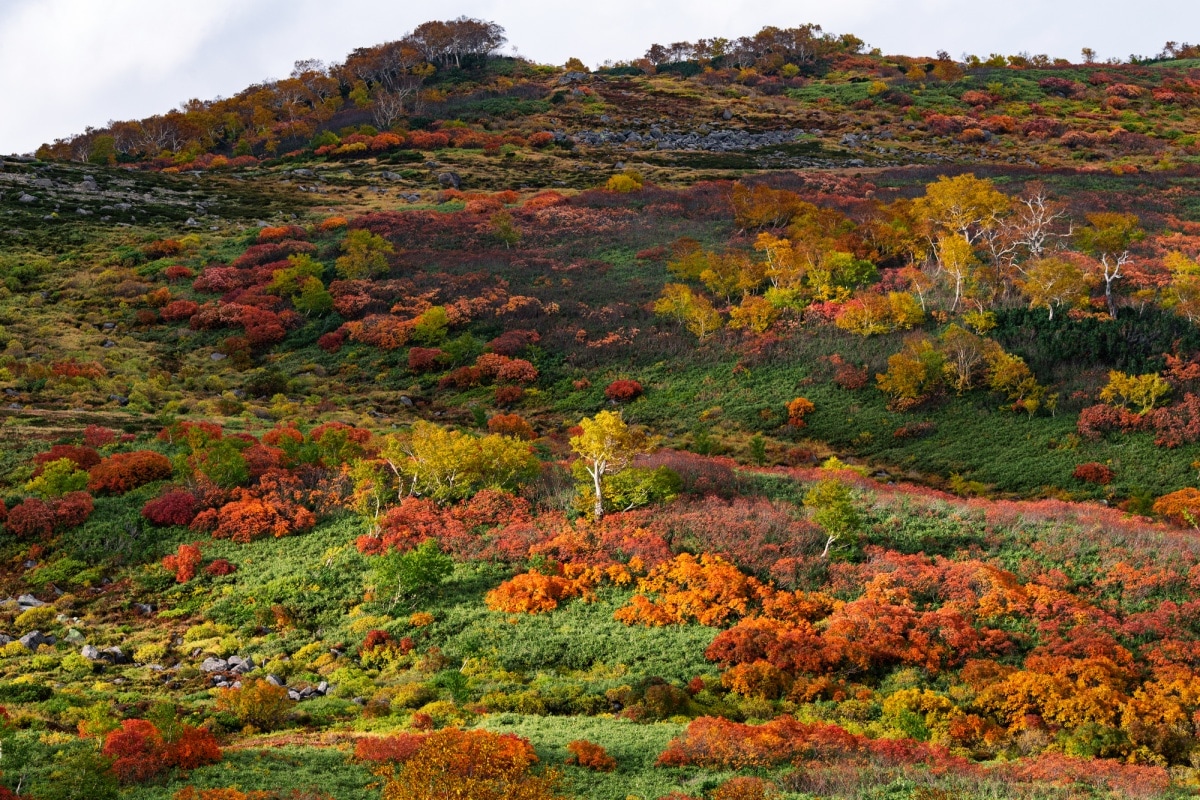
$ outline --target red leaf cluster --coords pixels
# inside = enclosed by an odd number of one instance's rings
[[[204,729],[183,725],[174,739],[167,741],[152,722],[142,719],[131,719],[122,721],[120,728],[107,734],[102,745],[102,753],[113,760],[111,769],[120,782],[127,784],[145,783],[169,769],[191,770],[201,766],[218,763],[222,756],[220,748],[212,734]]]

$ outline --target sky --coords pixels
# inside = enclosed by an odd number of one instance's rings
[[[1156,54],[1166,41],[1200,37],[1200,2],[1193,0],[1007,0],[985,3],[948,0],[611,0],[589,3],[549,3],[544,0],[333,0],[206,0],[202,3],[173,0],[0,0],[0,153],[30,153],[41,144],[119,119],[142,118],[169,110],[192,98],[231,96],[252,83],[287,76],[296,60],[313,58],[336,63],[354,48],[398,39],[424,20],[465,15],[497,22],[507,30],[507,51],[543,63],[561,64],[574,55],[590,66],[640,57],[651,44],[720,36],[732,38],[753,33],[765,25],[790,26],[813,22],[834,33],[853,33],[888,54],[931,55],[942,49],[952,54],[1041,53],[1078,60],[1082,47],[1092,47],[1101,58]]]

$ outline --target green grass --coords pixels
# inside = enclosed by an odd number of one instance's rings
[[[378,780],[365,766],[351,762],[347,753],[331,748],[286,746],[265,750],[249,749],[227,750],[221,763],[193,770],[186,778],[177,779],[165,785],[131,787],[122,795],[130,800],[169,800],[182,788],[190,786],[200,789],[235,787],[243,791],[306,791],[319,790],[329,794],[336,800],[379,800]]]
[[[573,718],[528,716],[515,714],[496,714],[484,719],[478,727],[502,733],[514,733],[530,740],[544,765],[562,769],[565,786],[572,795],[593,800],[624,800],[631,795],[643,798],[656,798],[673,791],[696,792],[697,781],[692,777],[694,770],[655,768],[654,761],[671,740],[682,732],[684,725],[670,722],[642,724],[607,717]],[[605,773],[563,765],[569,754],[566,748],[569,741],[584,739],[603,746],[619,765],[613,772]],[[705,777],[714,778],[713,772]]]

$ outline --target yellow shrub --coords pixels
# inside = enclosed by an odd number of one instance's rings
[[[42,606],[29,609],[21,613],[16,619],[14,623],[18,630],[25,632],[47,628],[53,624],[58,613],[54,606]]]

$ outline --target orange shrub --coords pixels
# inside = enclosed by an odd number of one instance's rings
[[[787,424],[797,428],[801,428],[806,426],[805,417],[815,410],[815,405],[810,401],[802,397],[798,397],[786,404]]]
[[[745,616],[756,601],[763,596],[766,587],[757,580],[742,573],[737,567],[718,556],[703,554],[699,557],[684,553],[656,567],[644,578],[638,579],[638,592],[627,605],[616,612],[614,618],[627,624],[643,624],[659,626],[697,622],[702,625],[719,626],[734,618]]]
[[[202,557],[199,547],[194,544],[180,544],[175,554],[164,557],[161,565],[168,571],[174,573],[177,583],[185,583],[194,578],[198,567],[202,561]]]
[[[551,611],[557,607],[560,600],[581,595],[590,587],[586,582],[553,575],[545,575],[533,570],[516,576],[487,593],[484,601],[490,610],[511,613],[541,613]]]
[[[171,463],[164,455],[153,451],[142,450],[126,453],[121,453],[110,456],[91,468],[88,489],[94,492],[120,495],[148,483],[169,478],[172,473]]]
[[[1188,487],[1165,495],[1157,499],[1152,507],[1154,512],[1178,525],[1196,528],[1200,528],[1200,489]]]
[[[316,523],[316,516],[306,508],[290,504],[279,504],[242,493],[242,498],[226,504],[217,513],[216,526],[212,533],[214,538],[227,538],[240,544],[268,535],[278,538],[313,527]]]
[[[526,440],[532,440],[538,438],[530,424],[518,414],[497,414],[488,419],[488,429],[490,433]]]
[[[616,760],[609,755],[603,746],[584,740],[574,740],[568,744],[567,748],[571,755],[565,763],[579,766],[596,771],[605,772],[613,771],[617,765]]]

